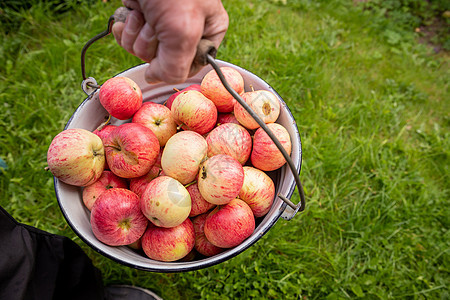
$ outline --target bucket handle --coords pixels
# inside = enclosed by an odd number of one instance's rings
[[[300,197],[300,202],[295,204],[285,196],[280,193],[277,195],[287,206],[283,212],[282,217],[287,220],[291,220],[297,212],[302,212],[305,208],[305,197],[303,187],[300,180],[298,172],[294,163],[289,155],[277,138],[264,122],[242,98],[229,84],[221,71],[219,66],[216,62],[215,58],[217,50],[210,40],[202,39],[197,47],[197,52],[193,65],[204,66],[210,64],[216,72],[219,78],[226,89],[237,101],[243,107],[268,135],[282,154],[286,161],[294,177]],[[96,89],[100,88],[94,78],[86,76],[85,67],[85,55],[88,48],[96,41],[110,34],[114,22],[125,22],[127,16],[130,10],[124,7],[119,7],[113,15],[109,17],[107,29],[90,39],[83,47],[81,53],[81,70],[83,79],[82,88],[87,95],[91,95]]]

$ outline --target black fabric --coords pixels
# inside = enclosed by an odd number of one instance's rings
[[[78,299],[88,300],[93,299],[103,299],[103,284],[99,270],[94,267],[90,259],[79,246],[69,238],[48,233],[33,227],[19,223],[0,206],[0,299],[14,300],[19,299],[37,299],[41,300],[52,299],[63,300]]]

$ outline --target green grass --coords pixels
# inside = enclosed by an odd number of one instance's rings
[[[284,99],[295,116],[302,140],[303,160],[301,175],[307,198],[307,209],[290,221],[279,220],[268,233],[253,246],[234,258],[216,266],[187,273],[163,274],[140,271],[117,264],[95,252],[82,242],[68,226],[60,211],[54,194],[52,176],[45,169],[47,148],[52,138],[61,131],[75,109],[86,97],[81,90],[80,51],[87,40],[105,28],[107,19],[121,2],[117,0],[78,5],[75,9],[62,14],[47,13],[43,6],[36,6],[17,15],[19,25],[7,34],[4,23],[0,34],[0,156],[9,166],[0,176],[0,204],[19,221],[53,233],[68,236],[81,245],[104,275],[105,284],[126,283],[150,288],[166,299],[342,299],[351,298],[378,299],[449,299],[449,154],[450,144],[449,75],[448,56],[444,53],[437,56],[426,46],[416,43],[413,33],[387,25],[383,17],[355,7],[352,1],[313,1],[223,0],[230,17],[230,28],[217,58],[242,66],[267,81]],[[113,38],[108,37],[90,47],[87,56],[87,74],[100,82],[140,62],[117,46]],[[291,201],[299,202],[296,192]]]

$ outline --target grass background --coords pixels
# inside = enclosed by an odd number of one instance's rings
[[[81,89],[80,52],[87,40],[104,29],[108,18],[121,3],[117,0],[105,2],[100,1],[74,2],[72,8],[64,12],[53,13],[48,4],[38,4],[16,13],[2,8],[0,15],[16,22],[0,24],[0,157],[9,166],[0,173],[0,203],[16,220],[50,232],[70,237],[82,247],[104,275],[105,284],[125,283],[150,288],[165,299],[344,299],[351,298],[378,299],[449,299],[449,292],[449,107],[449,61],[446,52],[435,54],[432,48],[418,43],[414,32],[389,21],[384,15],[363,9],[352,1],[264,0],[223,0],[230,17],[230,27],[217,58],[246,68],[271,84],[287,103],[294,115],[302,138],[303,160],[301,175],[307,199],[307,209],[290,221],[280,219],[267,234],[253,246],[236,257],[219,265],[193,272],[169,274],[149,273],[119,265],[93,251],[74,234],[60,212],[53,189],[53,177],[45,170],[47,149],[53,137],[61,131],[75,109],[86,98]],[[87,56],[87,74],[101,83],[117,73],[141,62],[116,45],[113,37],[107,37],[91,46]],[[299,202],[296,192],[291,201]]]

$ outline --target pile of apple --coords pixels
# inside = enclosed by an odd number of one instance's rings
[[[83,187],[82,196],[83,203],[90,212],[90,221],[93,233],[102,243],[112,246],[126,245],[141,250],[151,259],[162,261],[185,260],[194,253],[211,256],[240,244],[254,232],[256,219],[265,216],[272,206],[275,196],[275,186],[267,172],[277,170],[286,163],[284,157],[267,134],[239,103],[225,89],[215,71],[211,70],[203,78],[200,84],[194,84],[171,95],[163,105],[149,101],[144,102],[141,90],[135,82],[125,77],[110,78],[101,87],[98,93],[99,101],[113,118],[127,121],[120,125],[104,124],[92,132],[78,128],[63,130],[51,142],[47,155],[48,168],[56,178],[68,184]],[[290,155],[292,142],[286,128],[276,122],[280,112],[280,101],[272,92],[265,90],[244,91],[244,79],[236,69],[229,67],[222,67],[225,78],[267,125]]]

